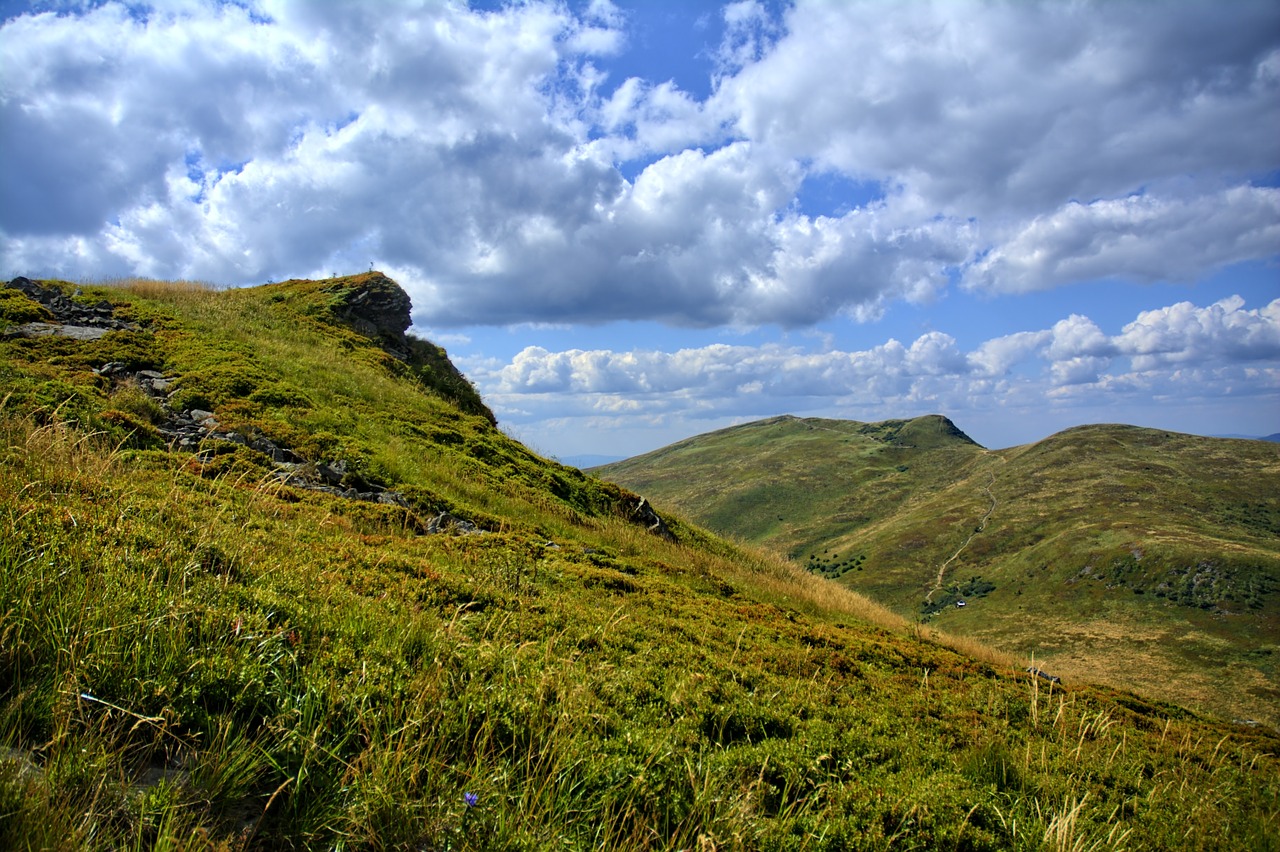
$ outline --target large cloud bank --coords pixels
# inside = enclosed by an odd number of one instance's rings
[[[407,285],[420,318],[436,328],[531,321],[580,322],[645,319],[690,326],[772,323],[799,327],[840,313],[870,319],[895,300],[928,301],[952,283],[977,291],[1024,293],[1102,278],[1187,281],[1236,262],[1274,256],[1280,240],[1280,190],[1268,184],[1280,162],[1280,6],[1270,0],[1211,3],[913,3],[800,3],[780,11],[748,0],[726,6],[710,94],[701,98],[661,80],[611,79],[599,69],[628,44],[628,19],[606,1],[578,7],[532,1],[487,13],[458,4],[310,3],[292,0],[223,4],[191,1],[144,5],[108,3],[9,18],[0,31],[0,271],[10,274],[145,275],[241,283],[380,267]],[[834,360],[816,355],[796,375],[860,374],[873,361],[887,383],[961,369],[999,371],[1002,358],[1047,345],[1035,334],[959,354],[941,337]],[[1088,377],[1099,358],[1175,359],[1144,326],[1053,361],[1064,379]],[[745,387],[771,379],[716,365],[741,356],[712,349],[672,355],[646,375],[660,385],[688,359]],[[525,381],[623,382],[607,368],[598,375],[534,354]],[[834,178],[867,191],[842,209],[812,211],[801,203],[806,187]],[[780,350],[753,353],[765,362],[791,364]]]
[[[792,411],[834,406],[881,416],[942,410],[974,410],[1089,402],[1116,402],[1117,397],[1190,399],[1204,395],[1273,394],[1280,380],[1280,298],[1257,310],[1246,309],[1236,296],[1202,308],[1188,302],[1145,312],[1110,336],[1087,317],[1076,313],[1046,329],[996,337],[965,353],[948,333],[928,332],[908,345],[893,339],[866,350],[814,352],[786,345],[740,346],[717,344],[673,352],[551,351],[528,346],[507,364],[474,365],[490,399],[517,415],[573,417],[646,414],[652,416],[678,411],[709,417],[748,417],[776,413],[779,399],[790,399]]]

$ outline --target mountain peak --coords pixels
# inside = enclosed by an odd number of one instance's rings
[[[935,447],[955,442],[977,446],[981,446],[944,415],[932,414],[914,418],[906,422],[898,433],[898,441],[918,447]]]

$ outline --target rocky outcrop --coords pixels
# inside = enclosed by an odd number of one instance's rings
[[[337,280],[321,288],[332,297],[328,307],[333,319],[378,343],[385,352],[403,363],[425,388],[450,401],[466,413],[482,416],[496,427],[498,421],[474,387],[448,358],[444,349],[428,341],[408,336],[406,332],[411,327],[411,301],[409,296],[396,282],[376,270],[365,274]]]
[[[189,451],[206,462],[218,454],[211,442],[222,442],[242,445],[261,453],[272,461],[275,481],[297,488],[325,493],[340,497],[410,508],[403,494],[352,474],[344,460],[308,461],[289,448],[281,446],[263,435],[250,435],[224,429],[213,412],[196,408],[180,411],[171,410],[169,402],[176,379],[154,370],[130,370],[123,362],[108,362],[93,371],[118,383],[132,382],[158,404],[165,415],[154,427],[172,450]]]
[[[647,531],[670,541],[675,541],[676,537],[670,530],[663,519],[656,512],[646,498],[639,497],[638,502],[630,509],[629,516],[632,521],[645,527]]]
[[[405,495],[355,474],[344,459],[310,460],[260,434],[246,434],[223,428],[214,412],[200,409],[174,410],[171,406],[178,378],[155,370],[134,368],[123,362],[112,360],[93,369],[114,385],[134,384],[157,404],[161,413],[151,425],[171,450],[190,452],[205,462],[218,455],[217,444],[236,443],[261,453],[272,461],[274,480],[290,487],[330,494],[342,498],[411,508]],[[414,347],[405,333],[410,326],[410,297],[397,283],[375,271],[325,289],[335,298],[331,308],[336,318],[354,330],[378,342],[389,354],[403,361],[409,360]],[[138,325],[116,317],[114,305],[105,300],[88,305],[66,296],[62,290],[20,276],[2,286],[19,291],[44,308],[50,321],[29,322],[4,329],[4,336],[38,337],[54,335],[93,341],[114,330],[138,330]],[[441,511],[423,526],[428,533],[477,533],[482,531],[471,521]],[[441,349],[438,357],[448,364]],[[466,381],[449,365],[460,381]]]
[[[1033,677],[1041,679],[1053,684],[1061,684],[1061,678],[1050,674],[1044,671],[1034,667],[1028,667],[1027,670]]]
[[[427,533],[436,534],[450,532],[466,535],[482,532],[474,523],[447,512],[442,512],[429,520],[427,526]]]
[[[293,487],[329,494],[343,498],[398,506],[402,508],[409,508],[409,503],[401,493],[347,474],[347,463],[341,459],[313,463],[282,461],[275,461],[275,477],[279,482]],[[252,448],[259,449],[254,444],[249,444]]]
[[[119,380],[133,380],[145,393],[154,398],[162,398],[167,399],[167,395],[172,391],[175,380],[158,371],[150,370],[143,370],[131,371],[128,364],[121,362],[109,362],[93,369],[95,374]]]
[[[379,273],[373,272],[357,278],[355,286],[348,279],[325,290],[338,298],[331,308],[335,316],[355,331],[379,342],[385,351],[402,361],[408,360],[411,347],[405,334],[411,324],[411,298],[396,282]]]
[[[120,320],[115,316],[114,307],[109,301],[103,300],[91,305],[81,303],[69,298],[57,287],[43,286],[34,281],[20,276],[6,283],[5,288],[18,290],[30,299],[44,307],[53,318],[53,322],[30,322],[8,328],[3,331],[5,336],[37,337],[48,336],[63,336],[81,340],[95,340],[114,330],[137,330],[136,324]]]

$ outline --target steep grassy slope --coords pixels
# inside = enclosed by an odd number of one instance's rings
[[[399,335],[362,306],[397,300],[379,275],[223,292],[142,282],[85,290],[78,303],[107,303],[122,327],[82,340],[32,329],[0,339],[0,849],[885,849],[1274,848],[1280,832],[1280,740],[1265,730],[1223,724],[1118,690],[1045,684],[997,658],[964,656],[841,588],[771,557],[736,548],[678,520],[644,513],[635,494],[541,459],[505,437],[437,348]],[[10,295],[5,331],[50,318]]]
[[[705,435],[597,471],[719,531],[770,546],[806,566],[892,606],[895,610],[1045,661],[1074,676],[1099,679],[1226,715],[1280,722],[1280,692],[1276,679],[1280,642],[1280,448],[1264,442],[1204,438],[1116,425],[1074,428],[1032,445],[992,453],[976,446],[941,417],[877,424],[779,417]]]

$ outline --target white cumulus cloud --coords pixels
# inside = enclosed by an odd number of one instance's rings
[[[533,0],[486,11],[455,3],[182,2],[128,5],[110,1],[10,16],[0,27],[0,264],[8,274],[96,276],[130,273],[241,283],[377,267],[400,270],[417,308],[438,327],[646,319],[684,326],[763,324],[801,326],[842,314],[872,321],[897,301],[926,304],[953,285],[1014,294],[1108,277],[1137,281],[1194,280],[1231,263],[1276,256],[1280,190],[1266,184],[1280,165],[1280,6],[1266,0],[1169,4],[930,2],[734,2],[719,9],[724,38],[706,58],[710,94],[698,96],[666,79],[609,76],[609,61],[628,50],[631,14],[603,1],[578,6]],[[806,210],[802,189],[828,179],[880,190],[827,211]]]
[[[908,345],[892,339],[866,349],[815,351],[772,343],[756,346],[717,344],[674,351],[550,350],[529,346],[507,364],[483,366],[472,374],[501,412],[557,412],[557,417],[594,416],[603,408],[619,412],[625,399],[636,417],[746,418],[779,411],[838,410],[859,420],[943,411],[962,419],[965,411],[1087,403],[1098,405],[1140,395],[1162,398],[1216,399],[1280,392],[1280,299],[1251,310],[1236,296],[1202,308],[1185,302],[1145,312],[1110,336],[1088,317],[1074,314],[1047,329],[1014,333],[985,341],[966,353],[949,334],[927,332]]]
[[[965,271],[965,286],[998,292],[1018,292],[1045,289],[1077,281],[1111,278],[1145,281],[1194,281],[1218,266],[1271,256],[1280,244],[1280,188],[1240,186],[1212,194],[1186,199],[1144,195],[1086,203],[1071,202],[1050,214],[1035,218]]]

